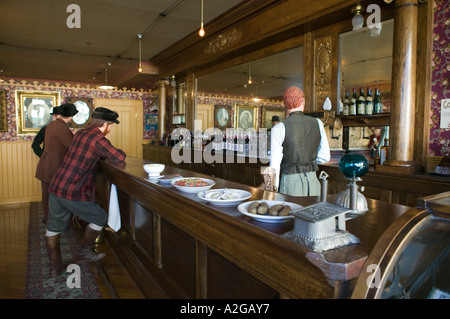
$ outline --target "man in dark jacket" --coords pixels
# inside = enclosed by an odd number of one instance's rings
[[[44,216],[44,222],[47,223],[49,209],[48,202],[49,197],[48,192],[48,188],[51,181],[56,172],[62,163],[65,155],[70,147],[73,138],[73,134],[67,124],[71,121],[73,116],[78,112],[74,104],[67,103],[60,106],[58,118],[48,124],[46,130],[45,129],[44,149],[37,166],[35,177],[41,181],[42,195],[42,201]]]
[[[42,127],[34,138],[31,146],[35,154],[40,158],[44,150],[44,146],[45,146],[44,142],[45,136],[45,132],[47,125],[43,127]],[[51,113],[53,122],[57,117],[60,112],[60,107],[58,106],[53,108]]]

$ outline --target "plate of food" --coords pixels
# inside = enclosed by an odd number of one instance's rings
[[[211,187],[215,185],[215,181],[214,181],[210,179],[194,177],[187,177],[183,178],[176,178],[172,179],[170,183],[173,186],[177,189],[184,192],[192,193],[196,193],[210,189]]]
[[[170,175],[163,175],[159,177],[158,176],[158,181],[162,183],[169,183],[174,179],[178,178],[182,178],[182,176],[178,174],[174,174]]]
[[[233,206],[238,204],[250,198],[251,198],[252,194],[250,192],[238,189],[230,189],[224,188],[226,189],[215,189],[203,191],[199,192],[197,196],[202,199],[207,201],[214,205],[221,206]]]
[[[243,214],[251,217],[256,220],[261,222],[272,223],[276,223],[283,222],[289,219],[295,218],[294,216],[289,214],[289,212],[303,207],[301,205],[289,202],[280,201],[256,200],[255,201],[251,201],[240,204],[237,208]]]

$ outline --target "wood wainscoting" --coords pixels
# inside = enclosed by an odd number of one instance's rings
[[[12,142],[0,142],[0,204],[19,203],[24,202],[41,201],[41,184],[39,180],[35,178],[35,173],[39,158],[34,153],[31,147],[32,141],[16,141]]]

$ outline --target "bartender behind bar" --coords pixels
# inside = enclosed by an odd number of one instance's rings
[[[287,118],[283,121],[275,125],[271,130],[271,143],[270,166],[276,169],[277,174],[276,185],[280,192],[286,194],[296,196],[316,196],[320,195],[320,183],[317,177],[316,173],[319,163],[327,163],[330,159],[330,151],[327,137],[321,120],[307,116],[303,113],[305,105],[305,97],[303,91],[299,88],[294,86],[287,89],[283,96],[284,104],[286,108]]]

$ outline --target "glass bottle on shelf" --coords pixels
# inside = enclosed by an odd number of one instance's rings
[[[223,131],[222,134],[222,153],[226,154],[227,152],[227,139],[226,130],[224,135]]]
[[[348,116],[349,114],[349,107],[350,103],[349,92],[347,91],[345,91],[344,103],[343,107],[343,111],[342,115],[344,116]]]
[[[384,140],[384,144],[380,149],[380,163],[382,166],[384,162],[387,158],[388,152],[388,140],[386,137]]]
[[[365,115],[366,102],[365,97],[364,90],[361,86],[360,90],[357,105],[357,114],[360,115]]]
[[[370,87],[369,86],[367,90],[366,103],[365,114],[368,115],[372,115],[373,113],[373,104],[372,91]]]
[[[234,137],[233,149],[234,155],[237,155],[238,149],[238,138],[237,140],[238,135],[238,131],[235,130],[234,132],[234,136],[233,139]]]
[[[349,110],[349,115],[356,115],[357,101],[357,97],[356,88],[353,88],[353,93],[352,97],[350,101]]]
[[[374,106],[373,113],[375,114],[382,113],[382,108],[381,97],[379,88],[376,88],[375,90],[375,94],[373,102],[373,108]]]
[[[250,132],[245,132],[245,136],[244,149],[245,156],[248,156],[249,154],[249,136]]]
[[[375,152],[374,163],[375,167],[376,165],[380,165],[381,159],[377,148],[375,146]]]

